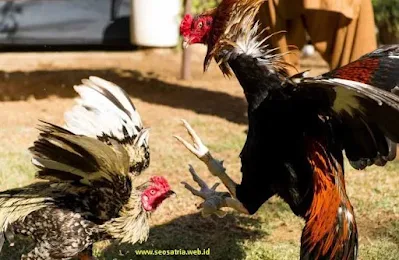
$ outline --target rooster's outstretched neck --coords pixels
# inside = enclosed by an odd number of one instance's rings
[[[245,95],[249,105],[249,110],[253,111],[273,92],[275,98],[281,97],[278,90],[282,88],[283,84],[287,77],[287,75],[282,58],[282,54],[274,54],[274,50],[267,49],[268,45],[263,45],[266,39],[262,40],[259,39],[260,36],[258,28],[260,23],[255,23],[248,32],[239,34],[236,43],[226,41],[221,46],[219,50],[219,54],[216,58],[223,68],[228,68],[222,72],[229,76],[231,69],[239,81],[244,90]]]
[[[248,103],[248,107],[249,111],[253,111],[257,109],[262,102],[269,97],[272,92],[276,94],[281,87],[283,81],[277,74],[271,71],[263,69],[253,62],[253,58],[245,54],[241,54],[229,60],[229,65],[235,74],[240,84],[243,88],[244,93]],[[263,78],[267,78],[267,81],[261,79]]]

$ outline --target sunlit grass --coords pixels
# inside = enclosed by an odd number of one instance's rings
[[[33,180],[34,169],[30,162],[30,156],[26,149],[33,141],[37,133],[33,130],[38,118],[60,123],[65,110],[72,107],[75,93],[67,88],[60,88],[60,84],[70,86],[79,82],[81,78],[92,74],[125,83],[129,88],[146,126],[151,127],[151,167],[135,181],[138,185],[153,175],[165,175],[178,195],[164,202],[151,218],[152,227],[148,241],[141,245],[122,245],[106,242],[96,243],[95,254],[101,260],[147,259],[151,260],[202,259],[238,259],[253,260],[262,259],[285,260],[298,259],[303,220],[295,216],[281,199],[273,197],[252,217],[232,213],[223,219],[213,218],[205,219],[198,214],[195,206],[200,200],[194,197],[180,185],[181,181],[191,181],[187,168],[188,163],[192,164],[200,175],[210,184],[217,180],[207,172],[206,167],[173,139],[173,135],[178,134],[188,138],[179,121],[180,117],[187,119],[218,159],[224,159],[228,173],[236,180],[240,180],[240,169],[239,154],[246,137],[245,120],[235,120],[245,115],[245,108],[238,103],[243,97],[242,90],[234,80],[225,80],[216,66],[204,75],[202,71],[202,55],[193,55],[193,81],[177,81],[174,74],[180,63],[180,55],[171,58],[165,55],[167,62],[160,62],[159,54],[153,55],[129,52],[113,54],[108,53],[54,54],[37,54],[28,60],[29,64],[46,59],[38,68],[26,65],[25,53],[18,55],[2,54],[3,69],[10,71],[2,86],[6,94],[18,100],[20,93],[36,96],[37,100],[24,100],[1,103],[0,115],[4,122],[0,128],[0,190],[26,185]],[[380,259],[399,259],[399,160],[384,167],[373,167],[361,172],[353,171],[346,162],[346,176],[347,190],[355,211],[359,232],[359,258],[363,260]],[[189,256],[174,257],[136,256],[135,249],[193,249],[211,248],[211,257]],[[24,239],[12,247],[5,244],[0,255],[0,259],[17,260],[30,246]],[[146,78],[144,71],[160,74],[160,78],[153,76]],[[205,100],[193,93],[199,93],[210,100]],[[320,68],[316,74],[325,72],[327,68]],[[314,65],[314,61],[310,60],[308,65]],[[124,69],[123,75],[117,70]],[[52,65],[47,69],[50,60]]]
[[[30,162],[31,157],[28,152],[19,153],[15,152],[0,152],[0,190],[4,190],[12,187],[16,187],[24,185],[30,182],[34,175],[35,170],[33,166]]]
[[[211,254],[210,259],[288,259],[297,259],[299,255],[299,245],[300,235],[303,225],[303,221],[292,213],[287,204],[278,198],[272,198],[253,216],[244,216],[233,213],[224,219],[213,218],[204,219],[198,214],[189,213],[165,223],[153,225],[149,240],[141,245],[120,245],[107,242],[96,243],[95,254],[101,259],[188,259],[183,256],[163,257],[136,256],[135,249],[182,249],[211,248]],[[397,189],[399,182],[397,170],[399,163],[395,162],[384,168],[373,167],[365,171],[359,172],[350,169],[346,175],[348,192],[355,209],[359,230],[360,246],[359,259],[399,259],[399,201]],[[0,163],[1,170],[0,177],[2,189],[24,185],[32,180],[34,169],[29,162],[30,157],[28,152],[1,152]],[[14,248],[4,247],[1,259],[17,259],[22,252],[27,250],[28,244],[25,239]],[[185,156],[181,154],[168,159],[173,168],[181,167],[179,161]],[[213,145],[215,149],[225,154],[226,144],[221,143]],[[243,143],[243,137],[239,133],[231,143]],[[235,145],[229,148],[227,153],[236,153]],[[204,259],[204,256],[190,256],[190,259]],[[227,138],[233,139],[234,135]],[[176,208],[175,210],[186,210]]]

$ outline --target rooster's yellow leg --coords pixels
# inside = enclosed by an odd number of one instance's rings
[[[200,138],[186,120],[182,120],[184,126],[188,132],[192,140],[193,144],[191,144],[179,136],[174,137],[180,142],[192,153],[198,158],[206,164],[210,172],[215,176],[219,178],[229,191],[233,198],[237,197],[236,196],[236,188],[237,184],[227,175],[226,170],[223,165],[223,161],[218,160],[214,158],[211,154],[209,150],[203,143]]]

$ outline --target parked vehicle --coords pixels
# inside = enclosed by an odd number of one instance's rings
[[[129,27],[130,9],[130,0],[24,0],[16,0],[12,1],[0,1],[0,45],[50,45],[91,44],[126,45],[130,45],[130,31]]]

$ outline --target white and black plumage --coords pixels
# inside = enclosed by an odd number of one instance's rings
[[[32,238],[35,243],[35,248],[20,258],[28,260],[69,259],[78,256],[92,256],[91,247],[94,242],[104,239],[113,238],[126,243],[144,242],[147,238],[149,233],[149,215],[167,198],[173,194],[165,178],[157,176],[153,177],[147,182],[141,185],[135,185],[133,180],[134,176],[129,173],[130,157],[124,146],[111,139],[112,146],[107,145],[97,139],[85,136],[78,136],[65,129],[47,123],[41,126],[41,132],[38,139],[30,149],[33,155],[32,161],[39,169],[36,176],[44,181],[38,182],[24,187],[0,192],[0,243],[4,242],[5,238],[11,238],[15,235],[23,235]]]
[[[90,77],[74,88],[80,96],[75,106],[65,114],[65,128],[44,122],[39,129],[41,134],[30,149],[33,155],[32,163],[40,169],[35,176],[43,181],[24,187],[0,192],[0,249],[6,238],[12,240],[14,235],[23,235],[33,238],[36,247],[20,259],[69,259],[76,256],[83,257],[91,256],[91,247],[94,242],[107,238],[114,238],[122,242],[133,243],[145,241],[148,236],[149,228],[148,218],[150,213],[158,207],[161,202],[173,193],[164,177],[152,177],[149,182],[139,186],[134,186],[133,178],[147,168],[149,163],[148,129],[144,128],[139,114],[127,94],[119,87],[112,83],[97,77]]]
[[[75,91],[81,96],[77,100],[77,104],[69,111],[65,113],[65,120],[66,128],[75,134],[96,138],[108,144],[111,144],[110,140],[114,140],[123,145],[130,155],[130,167],[129,171],[133,174],[138,175],[149,166],[150,161],[149,140],[149,129],[144,127],[139,114],[126,92],[120,87],[111,82],[105,80],[98,77],[91,76],[89,79],[83,79],[81,85],[74,86]]]

